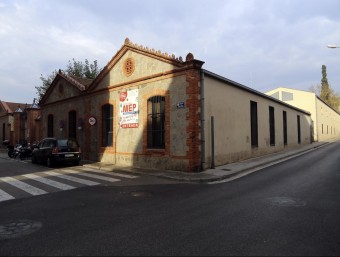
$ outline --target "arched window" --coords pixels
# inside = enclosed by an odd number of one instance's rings
[[[77,134],[77,129],[76,125],[77,127],[76,111],[70,111],[69,114],[69,138],[76,138]]]
[[[54,125],[54,118],[52,114],[50,114],[49,116],[48,114],[47,125],[47,137],[53,137],[54,135],[54,129],[53,131]]]
[[[161,149],[165,149],[165,97],[161,96],[155,96],[148,99],[147,106],[147,144],[148,148]]]
[[[113,145],[113,105],[109,104],[106,104],[102,106],[102,146],[105,147],[112,147]]]

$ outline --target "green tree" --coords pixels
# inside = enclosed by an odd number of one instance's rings
[[[91,65],[87,59],[85,59],[84,63],[80,61],[76,61],[73,57],[72,62],[70,60],[69,62],[66,69],[66,73],[69,75],[77,76],[77,77],[93,79],[98,75],[100,71],[98,67],[96,59]]]
[[[40,80],[42,81],[42,85],[40,86],[36,86],[37,91],[36,93],[38,97],[39,102],[45,94],[47,90],[55,78],[59,71],[55,70],[51,74],[46,77],[44,77],[41,73]]]
[[[328,102],[331,96],[331,91],[330,87],[328,83],[326,67],[325,65],[322,65],[322,74],[321,85],[321,89],[320,98],[326,102]]]
[[[339,110],[340,104],[340,96],[336,93],[334,91],[328,82],[327,75],[326,66],[324,65],[322,65],[322,76],[321,83],[320,98],[333,108],[336,110]]]
[[[86,78],[93,79],[97,77],[101,70],[99,69],[97,64],[97,60],[96,60],[92,63],[90,63],[86,58],[84,62],[84,63],[80,61],[76,61],[73,57],[72,62],[69,60],[66,68],[65,73],[70,76],[76,76],[82,78]],[[37,92],[36,92],[38,96],[40,101],[55,78],[59,71],[55,70],[51,73],[53,74],[47,75],[45,78],[42,74],[40,77],[41,82],[42,80],[42,85],[38,86],[36,86]]]

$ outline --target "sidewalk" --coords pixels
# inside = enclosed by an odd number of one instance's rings
[[[188,173],[179,171],[165,170],[156,170],[128,167],[120,167],[107,163],[83,161],[80,163],[85,167],[87,167],[107,171],[118,171],[155,176],[162,178],[171,179],[186,182],[200,182],[205,183],[212,182],[216,182],[229,179],[251,173],[259,169],[264,168],[308,152],[331,143],[329,142],[316,142],[311,144],[299,147],[299,148],[291,150],[285,150],[280,152],[246,160],[217,167],[214,169],[209,169],[205,171],[197,173]],[[0,158],[7,158],[7,151],[4,149],[0,149]]]
[[[221,166],[198,173],[188,173],[179,171],[165,170],[154,170],[138,168],[122,167],[118,167],[114,165],[106,163],[84,163],[83,166],[108,171],[122,171],[140,174],[145,174],[155,176],[162,178],[170,179],[187,182],[200,182],[204,183],[213,182],[229,179],[256,171],[258,169],[273,165],[280,162],[314,150],[329,143],[330,142],[316,142],[311,144],[300,147],[297,149],[289,150],[263,156]]]

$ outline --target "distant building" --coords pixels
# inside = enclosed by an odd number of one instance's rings
[[[124,44],[108,63],[94,81],[81,80],[59,72],[40,103],[41,111],[41,137],[76,137],[81,145],[84,159],[111,163],[120,166],[127,166],[160,169],[179,170],[193,172],[219,165],[259,156],[310,143],[311,139],[310,127],[311,123],[310,113],[299,108],[292,106],[201,68],[205,62],[196,60],[190,52],[185,59],[132,43],[128,38]]]
[[[326,141],[340,138],[340,113],[332,108],[319,97],[315,93],[306,91],[292,89],[283,87],[279,87],[268,92],[266,94],[292,105],[302,109],[306,110],[311,113],[311,117],[313,122],[313,129],[314,141]]]
[[[0,101],[0,130],[2,142],[5,140],[9,140],[11,144],[22,143],[32,143],[38,141],[40,138],[40,109],[35,100],[32,105],[28,105],[23,103],[14,103],[10,102]]]

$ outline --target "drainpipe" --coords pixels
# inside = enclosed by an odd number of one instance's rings
[[[204,100],[205,102],[204,85],[204,71],[205,70],[201,69],[200,74],[200,88],[201,104],[200,108],[201,108],[201,148],[201,171],[204,171],[205,169],[205,110],[204,106],[205,106]]]

